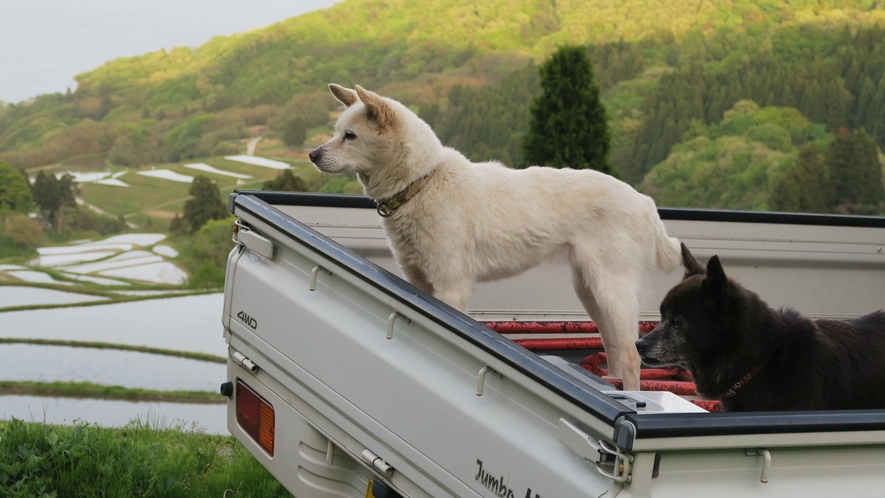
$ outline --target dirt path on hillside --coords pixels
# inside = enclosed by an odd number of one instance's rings
[[[246,155],[247,154],[249,156],[253,156],[258,143],[262,140],[263,136],[257,136],[259,137],[255,137],[248,142]]]

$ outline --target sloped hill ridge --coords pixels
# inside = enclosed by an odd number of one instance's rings
[[[634,41],[669,29],[677,38],[694,28],[708,30],[720,26],[740,27],[784,23],[821,22],[840,23],[867,11],[879,9],[878,3],[867,0],[815,1],[721,2],[705,0],[628,0],[587,2],[579,0],[494,0],[467,2],[456,0],[431,0],[424,2],[346,0],[340,4],[242,34],[218,37],[194,50],[182,48],[112,61],[94,70],[77,76],[80,91],[91,93],[110,90],[137,105],[157,106],[225,95],[280,101],[302,92],[313,91],[330,81],[360,82],[368,86],[377,87],[459,67],[486,54],[503,52],[539,58],[561,43],[593,43],[619,40]]]

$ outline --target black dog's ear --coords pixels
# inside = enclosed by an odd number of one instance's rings
[[[691,253],[685,244],[681,243],[682,262],[685,269],[684,278],[699,274],[703,274],[707,271],[704,266],[698,262],[696,258]]]
[[[706,272],[706,277],[703,283],[703,287],[707,293],[723,310],[727,307],[728,301],[728,281],[723,268],[717,255],[713,255],[707,263]]]

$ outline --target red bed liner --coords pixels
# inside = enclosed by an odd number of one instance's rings
[[[608,375],[606,367],[607,361],[597,327],[592,321],[525,322],[509,321],[491,321],[482,323],[494,331],[507,335],[514,342],[533,352],[566,351],[576,351],[585,350],[594,351],[581,361],[580,366],[601,377]],[[667,368],[643,368],[640,377],[641,391],[669,391],[681,396],[690,398],[691,402],[709,411],[722,411],[717,400],[692,399],[697,396],[696,388],[689,372],[679,367]],[[639,321],[638,337],[646,335],[657,326],[657,322]],[[623,384],[620,379],[605,379],[620,390]],[[519,336],[534,336],[543,334],[551,335],[545,338]]]

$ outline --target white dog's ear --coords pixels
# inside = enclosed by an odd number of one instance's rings
[[[353,104],[358,101],[358,97],[355,91],[333,83],[334,84],[329,84],[329,89],[336,99],[347,107],[349,107]]]
[[[365,104],[366,108],[367,116],[377,122],[381,128],[389,128],[395,123],[395,115],[393,109],[378,95],[370,91],[364,89],[356,84],[355,89],[361,101]]]

